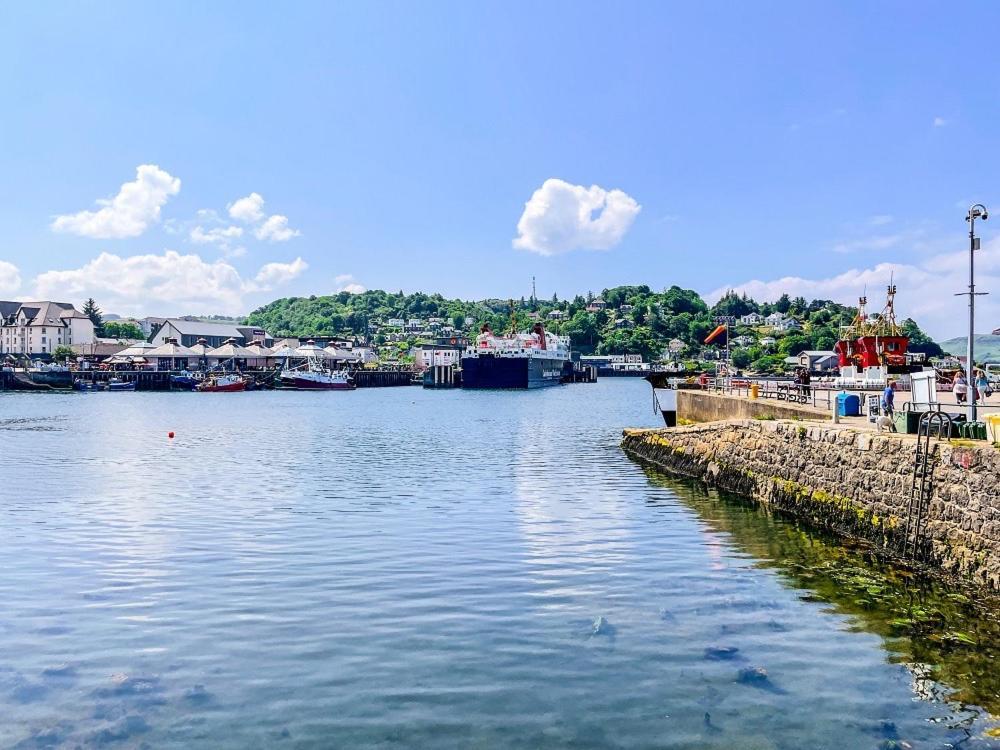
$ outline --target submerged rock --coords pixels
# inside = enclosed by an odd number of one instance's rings
[[[728,660],[733,660],[739,658],[739,648],[731,646],[715,646],[704,649],[704,658],[710,660],[715,660],[719,661]]]
[[[783,693],[784,691],[776,686],[771,680],[766,669],[758,666],[739,669],[737,678],[737,682],[741,684],[776,693]]]
[[[616,635],[617,629],[603,616],[598,616],[593,622],[591,628],[590,637],[602,636],[612,638]]]

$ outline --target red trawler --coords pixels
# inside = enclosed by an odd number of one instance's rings
[[[871,368],[885,368],[885,373],[906,373],[914,369],[907,356],[908,338],[896,321],[894,307],[895,285],[889,284],[886,305],[879,315],[869,316],[866,312],[867,297],[860,297],[858,311],[851,325],[843,327],[841,339],[834,347],[840,368],[853,368],[860,374]]]

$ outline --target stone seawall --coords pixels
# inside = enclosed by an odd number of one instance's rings
[[[915,441],[912,437],[881,435],[840,426],[781,421],[737,420],[662,430],[625,430],[622,447],[628,454],[671,473],[693,477],[845,535],[865,538],[891,551],[901,548],[914,465]],[[991,446],[967,447],[932,440],[933,462],[933,493],[926,517],[924,557],[931,565],[980,585],[1000,590],[1000,451]]]
[[[679,418],[694,422],[708,422],[730,419],[795,419],[822,420],[831,418],[831,411],[816,409],[811,406],[770,399],[751,399],[708,391],[687,389],[677,390],[677,412]]]

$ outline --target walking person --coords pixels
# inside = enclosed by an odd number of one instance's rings
[[[894,415],[894,382],[891,378],[886,381],[886,386],[883,392],[881,402],[881,407],[883,414],[891,419]]]
[[[957,404],[964,404],[968,393],[968,383],[964,371],[959,371],[956,375],[953,382],[953,392],[956,398]]]
[[[985,372],[981,370],[976,370],[976,381],[975,385],[977,390],[977,400],[981,401],[992,395],[990,384]]]

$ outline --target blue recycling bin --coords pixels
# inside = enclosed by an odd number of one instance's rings
[[[857,395],[845,393],[840,393],[837,397],[837,410],[838,416],[845,417],[860,416],[860,399]]]

